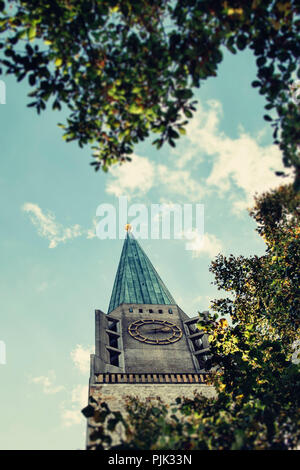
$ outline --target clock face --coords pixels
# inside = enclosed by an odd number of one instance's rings
[[[134,322],[129,325],[128,330],[129,334],[135,339],[141,342],[154,345],[164,345],[173,343],[179,340],[182,336],[182,330],[175,324],[165,320],[155,319],[141,319]]]

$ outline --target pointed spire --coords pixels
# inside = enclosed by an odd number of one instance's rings
[[[137,241],[129,230],[127,230],[127,235],[125,239],[117,272],[110,301],[108,312],[109,313],[123,303],[134,304],[158,304],[175,305],[176,303],[147,256]]]

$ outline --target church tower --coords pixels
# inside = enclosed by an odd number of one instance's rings
[[[205,363],[208,357],[209,349],[207,337],[195,327],[200,317],[190,318],[181,310],[140,245],[128,229],[124,243],[114,284],[107,314],[97,309],[95,313],[95,354],[91,355],[91,363],[89,387],[89,395],[99,401],[107,401],[112,409],[121,409],[122,399],[125,395],[135,395],[142,399],[148,397],[159,396],[169,402],[173,401],[179,396],[187,396],[192,398],[195,390],[209,396],[213,396],[213,388],[206,384],[206,376]],[[89,443],[89,435],[92,431],[93,423],[88,421],[87,446]]]

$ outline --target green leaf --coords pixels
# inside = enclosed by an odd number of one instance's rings
[[[139,115],[143,113],[144,111],[144,110],[141,106],[137,106],[134,102],[133,104],[131,104],[129,108],[129,112],[132,114]]]
[[[107,426],[107,430],[110,431],[114,431],[116,426],[118,422],[118,420],[113,418],[110,418],[108,421]]]
[[[158,150],[162,147],[163,143],[163,139],[157,139],[151,144],[156,145],[156,147]]]
[[[192,112],[188,109],[185,108],[184,111],[185,116],[189,118],[192,118],[193,116]]]
[[[27,36],[30,41],[34,40],[36,36],[36,26],[34,25],[32,26],[31,26],[27,32]]]
[[[30,74],[28,78],[29,84],[32,86],[34,86],[36,82],[36,79],[34,74]]]
[[[103,429],[102,427],[98,427],[100,428],[96,428],[98,429],[94,431],[90,434],[90,439],[91,441],[95,441],[99,439],[102,439],[104,435],[103,433]]]
[[[56,67],[58,68],[61,67],[61,66],[63,62],[62,58],[56,58],[55,62],[54,62]]]
[[[243,34],[239,36],[238,36],[236,44],[238,48],[240,51],[244,50],[247,44],[247,37]]]
[[[175,93],[174,93],[177,98],[180,99],[186,100],[192,98],[193,94],[194,93],[190,90],[188,89],[185,89],[181,90],[176,90]]]
[[[89,405],[88,406],[81,410],[82,414],[87,418],[91,418],[90,417],[94,416],[95,410],[95,408],[93,406]]]
[[[169,127],[168,134],[171,139],[174,139],[179,138],[179,135],[174,129],[170,128]]]
[[[264,57],[259,57],[256,61],[257,66],[260,67],[264,65],[266,63],[267,59]]]

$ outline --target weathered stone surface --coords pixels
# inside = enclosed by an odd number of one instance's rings
[[[159,383],[155,384],[134,384],[130,385],[124,384],[104,384],[96,386],[95,385],[90,387],[90,394],[97,400],[105,401],[110,400],[110,405],[113,410],[115,406],[120,407],[125,396],[131,395],[132,396],[136,396],[142,400],[152,397],[156,397],[158,396],[163,400],[169,403],[173,402],[178,397],[182,396],[190,398],[194,397],[194,393],[200,393],[209,398],[215,397],[215,391],[213,386],[208,385],[181,383],[183,384],[164,384]]]
[[[214,398],[216,394],[214,387],[209,385],[198,385],[185,383],[179,384],[144,384],[110,384],[94,385],[90,386],[89,393],[98,403],[106,402],[112,411],[120,411],[126,417],[126,412],[125,405],[126,397],[131,396],[136,397],[140,400],[149,400],[159,398],[169,405],[174,403],[177,397],[193,398],[195,393],[199,393],[209,398]],[[93,444],[88,438],[97,424],[93,419],[89,419],[87,431],[87,445]],[[120,425],[115,432],[111,434],[113,441],[113,445],[117,444],[122,434],[122,429]]]
[[[122,304],[107,316],[98,310],[96,313],[96,356],[99,356],[109,366],[109,358],[106,347],[109,343],[107,329],[109,328],[108,319],[111,318],[118,320],[117,329],[119,334],[118,341],[118,346],[121,352],[119,356],[119,366],[120,372],[132,373],[190,373],[197,372],[199,369],[195,363],[189,342],[186,336],[186,329],[183,322],[188,318],[184,312],[176,305],[126,304]],[[169,321],[176,325],[182,330],[183,334],[180,340],[169,345],[153,345],[141,342],[133,338],[128,332],[128,328],[130,324],[141,319],[156,319]],[[103,368],[102,362],[95,362],[95,373],[106,372],[113,369],[107,367]],[[172,314],[168,313],[170,307]],[[164,313],[157,313],[160,311]]]

